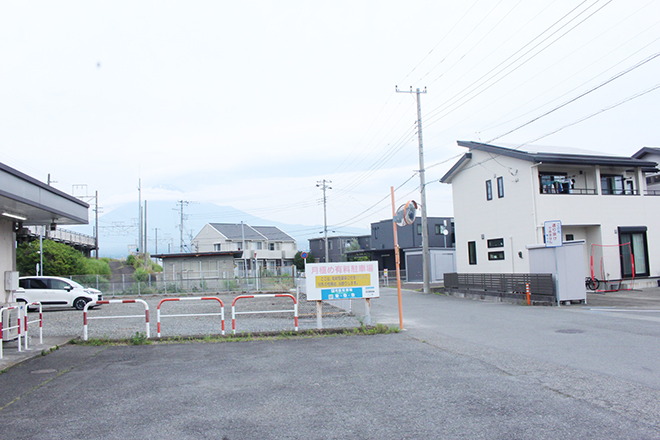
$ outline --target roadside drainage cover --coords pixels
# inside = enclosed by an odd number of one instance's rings
[[[559,329],[561,330],[557,330],[556,333],[569,334],[576,334],[585,333],[585,331],[584,330],[574,329]]]

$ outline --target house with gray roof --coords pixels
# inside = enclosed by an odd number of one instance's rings
[[[238,268],[245,268],[249,269],[260,268],[274,271],[279,268],[293,266],[293,259],[297,251],[296,240],[275,226],[252,226],[242,223],[237,224],[229,223],[207,223],[193,240],[193,248],[198,252],[243,251],[241,256],[235,261]]]

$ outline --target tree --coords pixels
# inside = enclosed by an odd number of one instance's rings
[[[81,252],[65,244],[56,242],[49,240],[43,240],[43,275],[48,276],[95,275],[110,275],[110,268],[107,261],[85,258]],[[36,240],[29,243],[22,243],[17,247],[16,254],[17,269],[21,276],[34,275],[39,275],[37,272],[37,265],[41,259],[39,254],[40,248],[39,241]]]
[[[84,257],[80,252],[67,245],[49,240],[43,240],[43,275],[57,276],[78,275],[83,273],[85,267]],[[33,241],[29,243],[23,243],[18,246],[16,254],[17,267],[21,276],[30,275],[38,275],[37,270],[37,265],[41,259],[39,254],[40,248],[39,241]]]
[[[311,252],[308,252],[307,258],[303,261],[302,255],[302,251],[298,251],[295,255],[293,261],[294,265],[296,266],[297,270],[301,272],[305,270],[305,262],[308,263],[314,263],[315,259]]]

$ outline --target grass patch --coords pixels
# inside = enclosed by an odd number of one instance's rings
[[[296,339],[339,336],[372,335],[398,333],[401,329],[381,324],[373,326],[367,326],[362,323],[359,327],[351,328],[333,329],[311,330],[302,331],[264,332],[256,334],[246,333],[223,335],[175,336],[157,339],[148,339],[144,333],[137,332],[131,338],[110,340],[107,336],[100,338],[93,338],[86,341],[79,339],[73,340],[70,344],[88,346],[105,346],[167,344],[198,343],[239,342],[245,342],[271,340],[269,341]]]

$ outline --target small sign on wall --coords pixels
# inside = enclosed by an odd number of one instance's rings
[[[560,247],[563,245],[562,232],[562,226],[561,221],[557,220],[555,221],[548,221],[544,222],[544,226],[545,244],[546,247]]]

